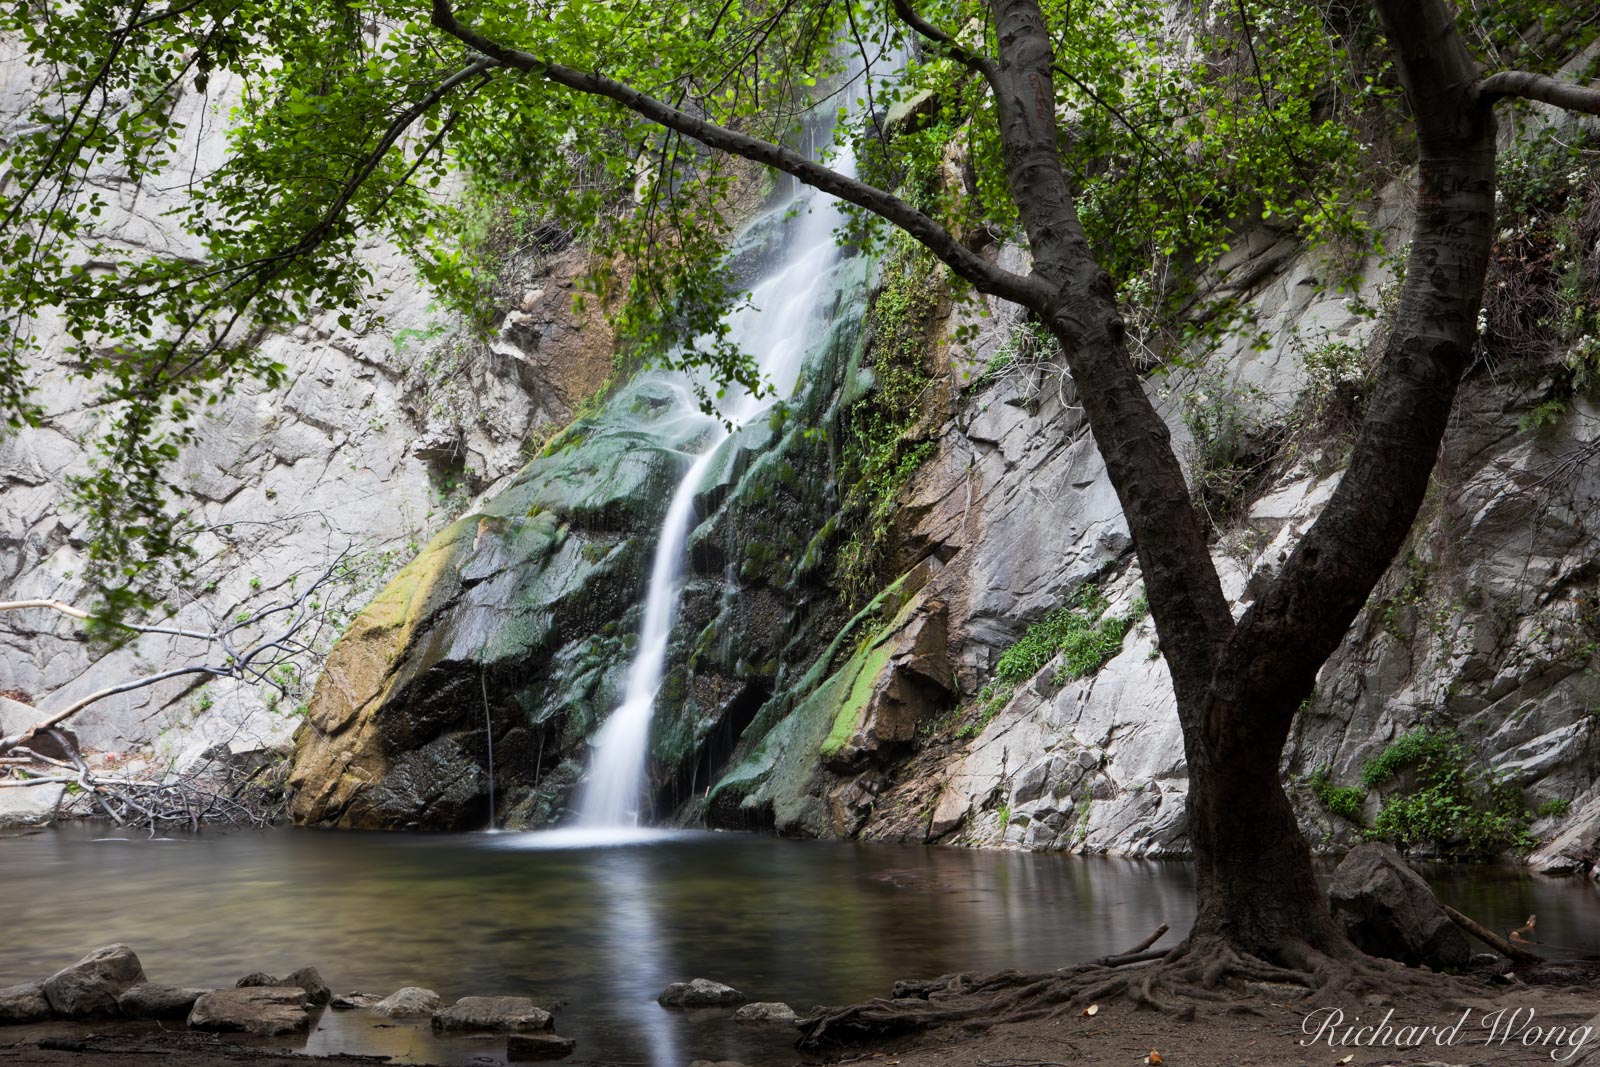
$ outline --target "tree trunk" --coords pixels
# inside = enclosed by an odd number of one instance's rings
[[[1278,752],[1265,745],[1215,756],[1208,745],[1188,746],[1189,781],[1188,828],[1196,875],[1197,915],[1190,936],[1190,948],[1198,952],[1220,944],[1279,965],[1306,968],[1308,950],[1341,958],[1358,953],[1332,919],[1314,874],[1310,847],[1302,834],[1282,782]]]

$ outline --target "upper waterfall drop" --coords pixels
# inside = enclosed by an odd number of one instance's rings
[[[714,417],[699,412],[691,384],[684,382],[679,390],[684,417],[702,417],[706,424],[705,446],[674,489],[657,542],[652,563],[638,645],[627,674],[623,698],[592,740],[593,757],[579,794],[577,826],[588,830],[637,826],[646,784],[650,732],[655,702],[665,674],[668,647],[678,609],[688,537],[698,522],[694,504],[702,481],[728,437],[767,408],[770,399],[730,384]],[[845,220],[836,199],[803,185],[772,212],[786,218],[784,251],[752,287],[750,300],[729,314],[730,340],[755,358],[762,377],[778,398],[787,398],[794,390],[813,335],[810,325],[825,311],[834,291],[828,280],[841,255],[834,233]],[[844,148],[834,166],[845,174],[854,173],[854,158]]]

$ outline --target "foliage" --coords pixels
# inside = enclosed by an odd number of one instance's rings
[[[1562,818],[1567,814],[1570,808],[1570,801],[1566,798],[1552,798],[1540,804],[1535,813],[1538,818]]]
[[[1140,600],[1125,615],[1106,616],[1107,601],[1096,587],[1087,584],[1080,589],[1076,606],[1059,607],[1026,631],[1021,638],[1000,656],[994,675],[999,682],[1013,684],[1030,678],[1059,656],[1063,664],[1055,677],[1057,682],[1091,676],[1120,651],[1124,637],[1133,624],[1147,610]]]
[[[1263,479],[1281,441],[1281,430],[1272,426],[1262,413],[1264,396],[1252,386],[1235,386],[1215,374],[1205,374],[1181,399],[1180,416],[1191,438],[1190,475],[1196,504],[1209,516],[1213,525],[1221,527],[1246,505],[1252,491]]]
[[[1536,844],[1526,831],[1530,818],[1517,789],[1497,780],[1488,770],[1473,765],[1464,742],[1452,731],[1421,727],[1403,734],[1363,766],[1362,780],[1368,788],[1378,788],[1405,774],[1412,786],[1387,798],[1368,835],[1373,839],[1388,841],[1403,849],[1427,846],[1458,858],[1487,858],[1510,847],[1524,851]]]
[[[905,237],[893,236],[883,261],[881,286],[871,301],[869,353],[873,382],[871,390],[848,409],[842,430],[840,482],[846,486],[841,502],[839,526],[849,534],[840,548],[834,577],[849,604],[863,603],[879,590],[888,564],[895,502],[902,487],[935,450],[935,442],[916,439],[915,432],[928,407],[931,377],[926,370],[939,304],[936,263],[931,255]]]
[[[1332,782],[1330,769],[1324,765],[1312,773],[1308,783],[1313,795],[1330,813],[1358,825],[1362,823],[1362,810],[1366,794],[1364,790],[1353,786],[1335,786]]]

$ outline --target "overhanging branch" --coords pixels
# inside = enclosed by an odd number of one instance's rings
[[[1600,89],[1591,88],[1542,74],[1520,71],[1500,71],[1484,78],[1478,83],[1476,90],[1480,98],[1491,101],[1511,97],[1533,100],[1568,110],[1593,115],[1600,115]]]
[[[647,119],[715,149],[778,169],[813,187],[870,212],[900,227],[979,291],[1039,310],[1049,295],[1030,279],[999,268],[964,246],[939,223],[894,195],[828,168],[786,148],[694,116],[614,79],[548,62],[532,54],[497,43],[456,19],[449,0],[432,0],[432,24],[501,65],[542,78],[578,92],[610,99]]]

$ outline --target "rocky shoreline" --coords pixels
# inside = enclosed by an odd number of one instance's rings
[[[217,1052],[221,1047],[249,1052],[246,1058],[263,1062],[346,1062],[350,1054],[327,1057],[235,1043],[240,1040],[293,1038],[313,1030],[322,1011],[361,1012],[400,1024],[427,1025],[437,1033],[502,1041],[507,1063],[563,1059],[573,1054],[578,1042],[555,1032],[555,1015],[565,1002],[536,1005],[529,997],[501,995],[465,996],[448,1005],[436,991],[418,986],[405,986],[385,996],[358,991],[335,994],[314,965],[301,968],[282,978],[258,971],[241,977],[233,988],[211,989],[170,986],[149,981],[135,951],[125,944],[101,947],[49,977],[0,989],[0,1039],[7,1028],[56,1023],[84,1024],[94,1029],[80,1037],[44,1036],[11,1044],[0,1043],[0,1063],[8,1051],[31,1049],[37,1054],[98,1052],[133,1057],[125,1062],[142,1062],[140,1056],[168,1056]],[[776,1002],[757,1002],[730,986],[702,978],[669,984],[656,999],[664,1010],[730,1010],[729,1021],[743,1025],[793,1027],[800,1018],[791,1006]],[[129,1024],[182,1021],[187,1034],[164,1030],[158,1035],[126,1032]],[[154,1038],[178,1041],[178,1048],[144,1048]],[[359,1056],[359,1063],[381,1062],[389,1057]]]

